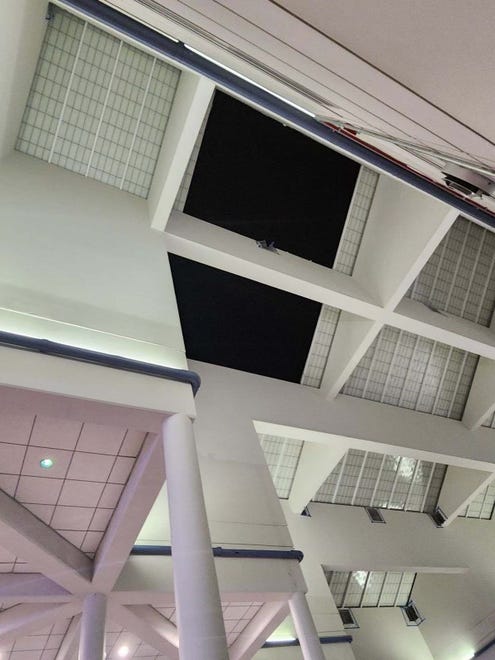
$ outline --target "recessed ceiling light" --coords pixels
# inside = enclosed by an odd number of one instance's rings
[[[50,469],[52,468],[54,464],[54,460],[48,457],[46,457],[40,460],[40,467],[44,469]]]
[[[127,657],[129,654],[129,649],[127,646],[123,646],[119,648],[118,652],[118,656],[121,657]]]

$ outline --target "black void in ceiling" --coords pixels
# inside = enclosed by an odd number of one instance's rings
[[[359,169],[359,165],[225,94],[216,92],[184,210],[188,214],[256,240],[274,241],[277,248],[328,267],[332,267]],[[171,255],[170,259],[187,353],[189,358],[294,382],[300,381],[321,306],[317,303],[270,287]]]

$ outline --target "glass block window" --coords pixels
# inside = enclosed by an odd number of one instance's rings
[[[348,607],[354,608],[367,607],[394,607],[405,606],[410,601],[416,573],[364,571],[339,572],[323,568],[337,608]]]
[[[360,506],[393,509],[408,511],[427,512],[433,511],[437,503],[445,472],[446,466],[410,458],[362,451],[353,449],[348,451],[321,486],[313,501],[340,504],[348,504]]]
[[[19,151],[142,197],[147,197],[180,75],[179,70],[55,6],[48,25],[21,125],[16,147]]]
[[[462,517],[490,520],[492,517],[495,504],[495,483],[490,483],[486,489],[479,493],[476,497],[459,516]]]
[[[289,497],[296,470],[303,444],[302,441],[263,434],[259,435],[261,446],[264,452],[266,461],[276,489],[278,497],[285,499]]]

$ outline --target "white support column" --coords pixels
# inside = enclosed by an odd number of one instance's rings
[[[179,654],[181,660],[229,660],[219,591],[212,550],[192,423],[185,414],[176,414],[166,419],[163,425],[164,452],[173,557],[174,587],[178,618],[179,640]]]
[[[105,631],[106,617],[107,597],[99,592],[85,596],[81,621],[81,631],[78,660],[103,660],[105,653]]]
[[[304,592],[295,592],[289,602],[290,610],[302,651],[304,660],[326,660],[320,643],[318,635]]]

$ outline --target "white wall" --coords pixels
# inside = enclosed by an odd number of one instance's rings
[[[354,610],[354,614],[359,624],[359,629],[349,631],[353,637],[352,648],[357,660],[433,660],[433,656],[428,647],[422,635],[421,627],[407,626],[400,608],[363,608]]]
[[[0,163],[0,328],[6,330],[181,368],[186,366],[183,341],[163,235],[149,228],[146,201],[118,190],[16,152]]]
[[[45,19],[47,4],[46,0],[3,0],[1,5],[2,13],[2,19],[0,23],[0,60],[2,64],[0,71],[0,97],[2,101],[2,109],[0,113],[0,159],[9,154],[14,147],[23,112],[38,58],[40,48],[46,25]]]

